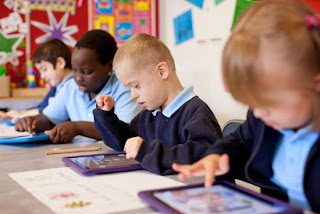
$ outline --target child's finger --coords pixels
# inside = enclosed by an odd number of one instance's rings
[[[33,120],[31,123],[31,129],[34,130],[36,128],[37,120]]]
[[[219,173],[217,173],[217,175],[221,175],[225,174],[229,171],[230,167],[229,160],[229,156],[227,154],[223,154],[220,159],[219,162]]]
[[[128,138],[130,139],[127,139],[125,144],[124,147],[124,151],[126,152],[129,148],[130,147],[131,147],[132,142],[132,138]]]
[[[103,104],[103,100],[100,94],[99,97],[96,99],[97,105],[99,108],[103,107],[104,103]]]
[[[52,141],[54,142],[52,143],[57,143],[61,142],[61,139],[60,132],[57,131]]]
[[[50,139],[52,142],[55,138],[56,134],[57,131],[55,127],[52,129],[45,132],[48,132],[50,135]]]
[[[207,165],[206,165],[204,169],[205,171],[205,187],[209,187],[212,186],[213,183],[215,179],[215,172],[217,171],[217,167],[216,164],[209,164]]]

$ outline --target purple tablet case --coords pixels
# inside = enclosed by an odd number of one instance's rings
[[[140,164],[136,161],[132,159],[128,160],[124,160],[125,155],[123,159],[124,152],[116,152],[112,153],[107,153],[97,154],[85,155],[77,156],[63,157],[62,160],[68,165],[72,168],[81,173],[85,175],[95,174],[108,173],[119,172],[137,170],[142,168]],[[84,164],[77,162],[79,163],[73,162],[74,158],[81,158],[90,157],[94,158],[100,156],[110,157],[114,157],[114,155],[117,155],[121,157],[124,162],[117,166],[112,166],[112,164],[117,164],[120,162],[114,162],[114,163],[109,161],[108,163],[104,163],[102,164],[106,164],[111,166],[105,166],[94,168],[87,168]],[[106,159],[104,157],[101,161]]]
[[[138,193],[138,196],[156,210],[162,212],[160,213],[173,214],[181,213],[180,211],[173,208],[168,205],[164,202],[157,198],[153,195],[154,193],[167,191],[180,190],[198,187],[202,187],[205,188],[203,183],[199,183],[201,184],[194,184],[183,186],[167,188],[142,191]],[[271,197],[261,194],[231,183],[226,181],[217,181],[213,184],[215,185],[219,184],[230,188],[245,194],[254,198],[257,200],[260,200],[269,203],[275,204],[281,206],[285,208],[285,210],[280,212],[277,212],[277,214],[302,214],[303,210],[299,208],[293,206]]]

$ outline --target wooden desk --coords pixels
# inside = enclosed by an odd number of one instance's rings
[[[39,104],[49,91],[49,89],[45,88],[36,88],[32,89],[26,88],[20,88],[16,89],[12,89],[12,97],[0,98],[0,108],[6,108],[18,110],[22,110],[35,107]]]

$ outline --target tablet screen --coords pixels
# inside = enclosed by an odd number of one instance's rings
[[[283,211],[287,209],[285,206],[278,204],[267,202],[261,199],[257,199],[249,195],[242,192],[226,186],[220,184],[216,184],[209,188],[199,187],[191,188],[187,189],[175,190],[159,192],[155,192],[154,195],[157,199],[163,202],[182,213],[217,213],[221,214],[228,213],[247,214],[254,213],[277,213]]]
[[[81,157],[68,158],[72,161],[78,165],[85,169],[93,169],[109,167],[125,166],[133,164],[138,164],[138,162],[133,159],[126,159],[125,154],[111,154],[109,155],[98,155]]]

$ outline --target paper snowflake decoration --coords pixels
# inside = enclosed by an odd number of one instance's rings
[[[47,12],[50,25],[35,21],[31,21],[31,24],[45,32],[46,34],[35,39],[35,42],[38,44],[42,43],[50,39],[54,38],[62,40],[66,45],[74,47],[73,46],[75,45],[76,41],[71,35],[77,32],[78,32],[78,27],[75,25],[70,26],[66,26],[68,21],[69,13],[65,13],[64,15],[59,22],[58,24],[53,14],[49,9]]]
[[[18,51],[17,49],[24,37],[24,35],[20,34],[15,34],[7,35],[0,30],[0,64],[4,64],[8,62],[15,66],[19,65],[19,62],[18,57],[23,55],[23,53],[22,51]]]

